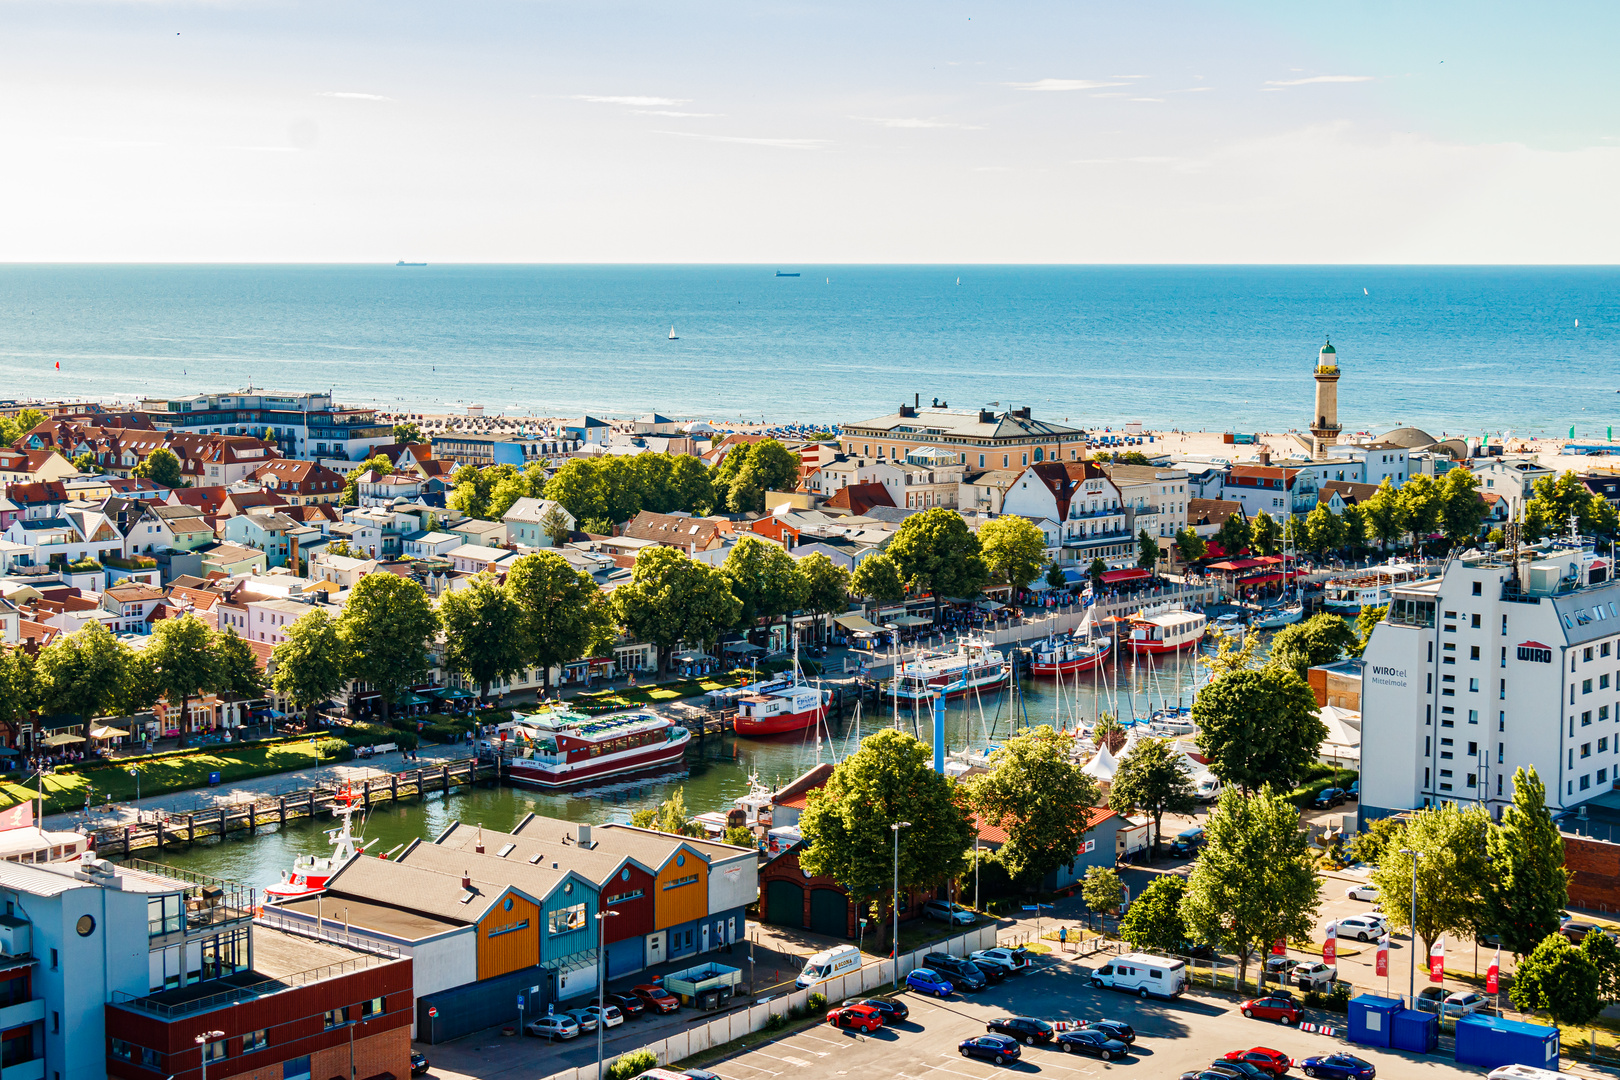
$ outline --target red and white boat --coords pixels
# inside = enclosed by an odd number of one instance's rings
[[[268,902],[278,903],[313,895],[323,890],[331,877],[358,853],[363,853],[365,840],[356,840],[352,833],[351,820],[355,813],[365,811],[361,796],[344,784],[335,795],[332,809],[334,816],[342,820],[341,828],[327,831],[328,840],[334,847],[332,854],[326,857],[304,856],[297,859],[292,870],[284,873],[280,882],[266,887],[263,891]]]
[[[733,724],[736,734],[746,736],[762,736],[802,730],[816,726],[824,717],[832,692],[801,683],[794,679],[779,679],[743,687],[737,699],[737,713]]]
[[[565,788],[679,763],[691,738],[690,731],[670,719],[647,712],[620,713],[589,717],[558,705],[549,710],[525,715],[514,713],[511,721],[496,728],[492,745],[502,759],[509,779],[516,785],[548,789]]]
[[[1093,633],[1091,615],[1089,611],[1082,623],[1069,635],[1055,636],[1033,643],[1031,673],[1038,676],[1052,676],[1089,670],[1104,662],[1111,652],[1112,642],[1108,636]]]
[[[1133,653],[1144,654],[1172,653],[1195,647],[1201,639],[1208,621],[1205,614],[1172,608],[1158,613],[1142,612],[1132,618],[1129,648]]]
[[[962,639],[955,652],[929,652],[899,663],[885,691],[889,695],[915,703],[942,693],[948,698],[999,685],[1008,679],[1011,669],[1003,653],[982,640]]]

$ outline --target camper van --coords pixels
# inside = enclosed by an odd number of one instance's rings
[[[822,951],[809,957],[795,984],[801,988],[810,987],[825,980],[858,970],[861,966],[861,955],[857,946],[845,945]]]
[[[1091,973],[1093,987],[1116,989],[1146,997],[1176,998],[1186,991],[1188,983],[1184,962],[1146,954],[1133,953],[1119,956]]]

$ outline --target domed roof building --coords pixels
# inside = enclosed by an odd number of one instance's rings
[[[1414,427],[1400,427],[1389,432],[1383,436],[1380,441],[1394,444],[1409,450],[1419,450],[1426,449],[1434,445],[1438,440],[1422,430]]]

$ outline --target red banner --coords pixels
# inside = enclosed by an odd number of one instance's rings
[[[1499,983],[1500,949],[1498,948],[1487,973],[1486,982],[1486,992],[1493,995],[1499,993]]]
[[[0,831],[5,831],[32,826],[34,820],[33,816],[34,804],[32,800],[28,800],[0,812]]]
[[[1380,976],[1389,977],[1389,937],[1385,935],[1379,939],[1376,957],[1376,968],[1375,973]]]
[[[1443,936],[1436,940],[1430,951],[1430,981],[1434,983],[1442,983],[1444,978],[1444,965],[1445,953]]]
[[[1334,965],[1336,961],[1336,936],[1337,930],[1335,921],[1326,925],[1322,956],[1323,962],[1328,965]]]
[[[1286,938],[1279,938],[1274,940],[1272,947],[1272,954],[1278,956],[1286,955]]]

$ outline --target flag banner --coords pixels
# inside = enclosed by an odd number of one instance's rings
[[[1272,954],[1278,956],[1286,955],[1286,938],[1279,938],[1274,940],[1272,947]]]
[[[1494,995],[1499,993],[1500,948],[1498,947],[1488,970],[1486,978],[1486,992]]]
[[[1376,958],[1376,974],[1387,978],[1389,974],[1389,938],[1387,934],[1379,938]]]
[[[0,812],[0,831],[7,831],[31,826],[34,822],[33,812],[35,803],[30,799]]]
[[[1444,940],[1443,936],[1436,940],[1430,951],[1430,981],[1434,983],[1442,983],[1444,976],[1444,961],[1445,957]]]
[[[1336,964],[1336,937],[1337,931],[1336,922],[1329,922],[1325,928],[1325,936],[1322,954],[1323,962],[1330,966]]]

